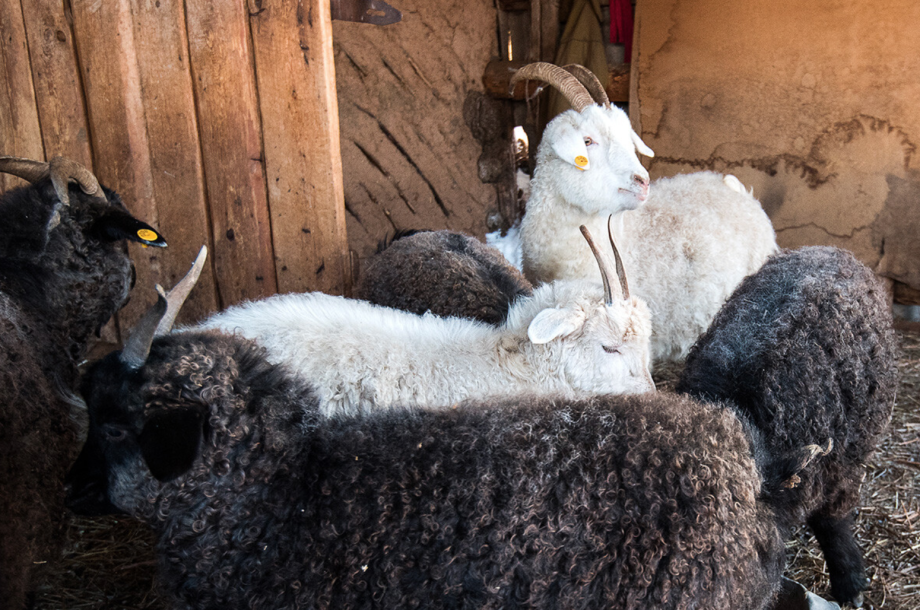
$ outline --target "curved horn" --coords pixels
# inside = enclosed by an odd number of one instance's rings
[[[59,199],[64,205],[69,205],[68,184],[72,180],[78,184],[84,193],[105,199],[96,177],[86,168],[77,162],[63,157],[58,156],[51,159],[48,165],[51,179]]]
[[[596,103],[609,109],[610,105],[609,98],[602,83],[592,71],[585,67],[579,64],[568,64],[562,68],[575,76],[580,83],[586,88],[593,98]]]
[[[86,194],[98,196],[104,198],[98,182],[94,175],[86,168],[75,161],[60,156],[54,157],[49,163],[16,157],[3,156],[0,159],[0,172],[11,174],[28,181],[33,184],[50,176],[58,198],[65,205],[69,205],[68,186],[70,180],[75,181]]]
[[[610,270],[607,260],[599,250],[593,240],[590,233],[585,225],[581,225],[580,229],[595,257],[599,266],[604,290],[604,298],[605,304],[609,306],[613,304],[613,297],[609,278]]]
[[[168,305],[167,296],[161,286],[157,285],[158,300],[145,314],[138,322],[127,339],[119,357],[122,362],[130,368],[136,370],[142,367],[146,361],[159,323],[167,311]]]
[[[608,216],[608,235],[615,259],[616,271],[620,282],[623,299],[625,300],[629,299],[629,293],[628,284],[624,267],[620,256],[612,235],[612,230],[611,226],[613,214]]]
[[[9,156],[0,156],[0,172],[10,174],[23,179],[31,183],[37,182],[45,178],[49,175],[49,163],[22,158]]]
[[[541,80],[553,86],[562,93],[573,108],[579,112],[594,103],[590,93],[575,76],[563,69],[547,62],[535,62],[522,67],[513,74],[510,80],[509,87],[512,91],[516,83],[522,80]]]
[[[169,292],[166,296],[167,300],[167,312],[159,322],[155,333],[156,337],[169,333],[182,306],[198,279],[204,267],[204,263],[207,257],[208,250],[206,246],[202,246],[197,257],[189,271]]]

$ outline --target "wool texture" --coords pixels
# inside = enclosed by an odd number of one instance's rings
[[[783,536],[769,506],[761,498],[761,481],[741,424],[729,410],[674,395],[602,396],[576,400],[534,395],[461,404],[450,410],[394,409],[355,416],[322,417],[315,393],[297,377],[266,361],[262,350],[239,337],[202,333],[157,338],[144,368],[129,372],[110,356],[88,372],[84,386],[91,417],[89,441],[72,473],[75,489],[105,489],[105,499],[157,531],[160,579],[176,609],[401,608],[596,608],[631,609],[762,608],[772,600],[783,568]],[[198,454],[187,471],[166,482],[152,478],[139,448],[152,418],[203,411]]]
[[[801,475],[801,483],[791,491],[782,514],[793,523],[807,522],[815,532],[827,560],[833,596],[842,602],[854,601],[866,586],[862,556],[851,531],[850,520],[859,500],[859,490],[866,466],[889,422],[898,383],[896,338],[893,331],[888,297],[879,279],[850,253],[834,247],[807,247],[780,253],[770,258],[760,271],[744,280],[691,351],[676,391],[702,399],[727,402],[761,434],[770,454],[778,456],[808,445],[833,446],[830,453]]]

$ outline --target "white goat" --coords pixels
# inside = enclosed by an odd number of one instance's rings
[[[759,269],[768,256],[777,251],[774,229],[760,205],[736,178],[703,171],[659,180],[649,187],[648,174],[639,162],[636,152],[653,157],[653,153],[632,129],[625,112],[610,104],[594,76],[579,66],[568,66],[570,72],[550,64],[535,63],[520,69],[511,80],[538,79],[554,85],[569,97],[573,107],[549,122],[537,152],[532,191],[520,229],[524,273],[534,284],[562,279],[597,278],[596,268],[577,234],[581,224],[596,232],[605,224],[608,214],[615,214],[613,234],[633,277],[634,292],[647,303],[652,315],[652,360],[657,361],[683,358],[698,336],[704,332],[719,308],[745,276]]]
[[[628,294],[624,275],[620,275],[623,298],[615,298],[607,278],[613,264],[593,244],[604,285],[584,280],[554,282],[538,288],[532,297],[516,300],[504,324],[497,327],[466,319],[422,316],[321,293],[281,295],[236,306],[214,315],[193,330],[212,329],[237,333],[266,347],[271,362],[285,364],[316,387],[323,414],[352,413],[393,406],[449,407],[462,399],[549,392],[571,397],[605,393],[639,393],[655,390],[649,372],[650,316],[644,302]]]

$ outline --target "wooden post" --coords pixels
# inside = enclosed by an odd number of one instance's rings
[[[0,0],[0,155],[10,155],[38,159],[43,159],[41,135],[30,67],[29,53],[21,5],[19,0]],[[0,173],[0,191],[25,183],[21,179]]]
[[[262,0],[250,16],[264,143],[265,164],[278,288],[281,292],[314,290],[340,294],[350,291],[351,271],[346,234],[344,196],[329,0]]]
[[[187,27],[194,88],[197,101],[199,126],[214,243],[214,262],[219,281],[221,305],[226,306],[248,299],[260,298],[277,292],[263,162],[259,115],[248,24],[249,15],[243,2],[192,1],[186,4]]]

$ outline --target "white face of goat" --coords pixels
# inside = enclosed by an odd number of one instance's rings
[[[617,299],[607,306],[601,298],[581,299],[564,307],[545,309],[535,316],[528,329],[528,336],[532,343],[545,346],[570,385],[575,389],[592,393],[634,394],[656,391],[649,371],[650,353],[651,317],[646,303],[634,297],[627,299]]]
[[[541,141],[536,178],[554,181],[556,190],[570,203],[589,213],[614,213],[637,208],[647,199],[649,190],[649,175],[638,159],[637,152],[652,157],[653,153],[641,140],[632,128],[625,113],[614,106],[607,108],[592,104],[580,112],[569,110],[559,115],[548,124]]]

